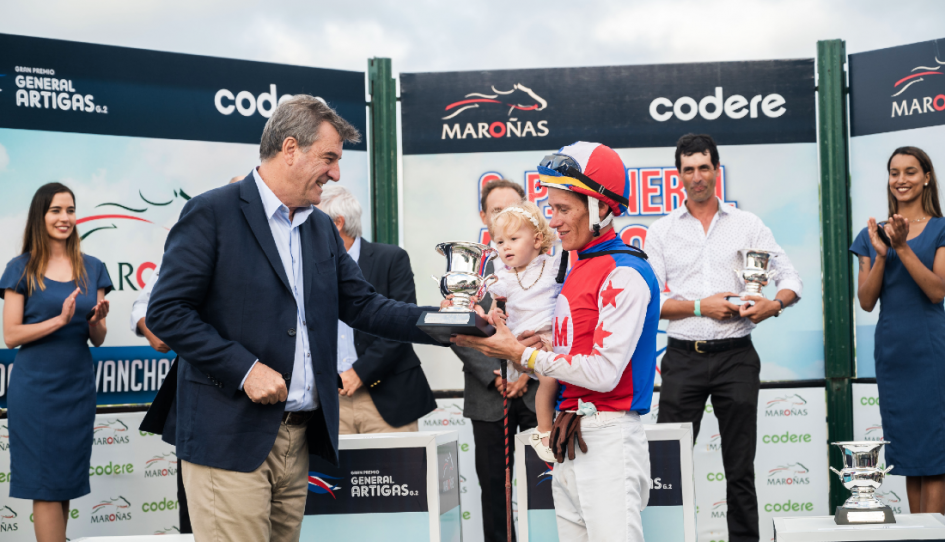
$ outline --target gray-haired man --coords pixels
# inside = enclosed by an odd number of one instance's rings
[[[178,447],[196,540],[238,542],[299,541],[307,493],[309,453],[338,464],[338,402],[335,333],[338,320],[377,336],[397,340],[433,343],[415,324],[424,309],[384,298],[364,280],[356,263],[344,253],[344,245],[328,217],[317,209],[325,183],[339,180],[343,142],[358,141],[358,131],[313,96],[298,95],[280,104],[265,126],[260,143],[260,166],[239,182],[193,197],[168,236],[161,274],[149,304],[145,325],[179,355],[175,405],[143,430],[164,433],[164,440]]]
[[[338,326],[338,371],[344,388],[340,390],[340,434],[353,434],[418,431],[418,419],[436,408],[434,397],[412,345],[384,339],[355,330],[340,320]],[[358,263],[365,278],[382,295],[398,301],[416,303],[414,279],[407,252],[396,246],[369,242],[361,237],[361,207],[355,196],[341,186],[334,185],[325,187],[318,208],[327,214],[336,226],[349,256]]]

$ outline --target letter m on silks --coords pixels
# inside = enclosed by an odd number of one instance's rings
[[[566,316],[562,319],[556,318],[554,322],[553,347],[564,347],[569,346],[569,317]]]

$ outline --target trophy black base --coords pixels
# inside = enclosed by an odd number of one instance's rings
[[[845,508],[838,505],[834,518],[836,525],[843,525],[874,524],[896,523],[892,510],[888,505],[881,508],[870,509],[850,508]]]
[[[450,345],[450,336],[455,335],[468,335],[480,337],[489,337],[495,333],[495,328],[484,319],[477,312],[424,312],[417,322],[416,326],[426,333],[442,345]]]

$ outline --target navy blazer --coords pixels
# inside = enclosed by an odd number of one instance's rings
[[[438,310],[390,300],[378,294],[362,276],[359,266],[348,255],[335,227],[327,215],[316,209],[300,227],[306,321],[306,329],[297,331],[297,312],[287,278],[252,173],[241,181],[207,192],[188,201],[167,238],[161,273],[149,304],[145,325],[179,355],[175,404],[166,410],[163,439],[177,447],[177,456],[192,463],[239,472],[252,472],[266,460],[277,435],[286,403],[267,405],[253,403],[239,386],[256,359],[292,379],[296,332],[308,332],[319,405],[306,432],[310,451],[337,465],[339,412],[337,368],[337,319],[354,328],[387,339],[432,344],[437,344],[415,326],[423,310]]]

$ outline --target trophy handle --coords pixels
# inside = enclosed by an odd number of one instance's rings
[[[888,474],[894,467],[895,466],[891,465],[882,471],[884,474]]]
[[[494,284],[500,279],[494,274],[484,277],[479,289],[476,291],[476,297],[481,300],[482,298],[488,290],[489,287]]]
[[[833,467],[831,466],[830,465],[829,469],[838,475],[842,480],[843,476],[842,473]]]

